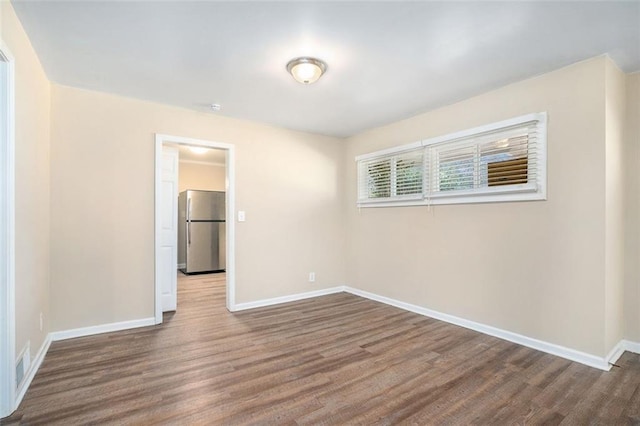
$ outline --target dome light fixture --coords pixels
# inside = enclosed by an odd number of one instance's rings
[[[288,72],[292,75],[295,80],[303,84],[311,84],[315,82],[326,72],[327,66],[324,62],[318,59],[310,57],[300,57],[290,60],[286,67]]]

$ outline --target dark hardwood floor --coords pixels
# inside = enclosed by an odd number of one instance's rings
[[[295,424],[640,424],[640,355],[625,353],[611,372],[604,372],[472,331],[347,294],[339,294],[232,314],[224,308],[224,275],[203,275],[190,277],[180,276],[178,312],[166,315],[162,325],[53,343],[18,411],[0,423],[5,424]]]

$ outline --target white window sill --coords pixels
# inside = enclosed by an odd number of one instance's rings
[[[358,208],[382,207],[421,206],[437,205],[458,204],[492,203],[499,202],[530,201],[542,201],[547,199],[546,193],[536,190],[535,186],[531,185],[519,185],[518,188],[497,188],[486,191],[479,192],[475,191],[455,191],[432,194],[430,198],[423,199],[399,200],[369,200],[356,202]]]

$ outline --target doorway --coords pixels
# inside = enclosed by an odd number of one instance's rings
[[[4,42],[0,39],[0,206],[0,359],[0,418],[7,416],[14,411],[16,398],[15,361],[15,229],[15,182],[14,178],[15,164],[15,132],[14,128],[15,106],[14,83],[14,59]]]
[[[163,199],[177,199],[178,185],[167,185],[167,179],[171,179],[172,166],[167,166],[168,162],[177,161],[179,150],[188,147],[201,148],[209,150],[213,149],[223,153],[226,158],[225,165],[224,190],[226,222],[225,227],[226,236],[224,250],[226,254],[226,306],[229,311],[235,311],[235,157],[234,146],[230,144],[164,135],[156,135],[155,158],[155,307],[155,320],[156,324],[162,323],[163,304],[167,307],[167,297],[177,297],[177,273],[178,266],[177,250],[172,250],[177,244],[177,222],[178,216],[176,203],[171,208],[175,214],[169,222],[163,215],[163,211],[167,211],[167,205],[163,205]],[[173,283],[167,283],[173,273]],[[175,243],[171,242],[169,238],[176,238]],[[174,294],[168,296],[173,290]],[[170,228],[169,223],[175,228]],[[168,196],[163,194],[172,194]]]

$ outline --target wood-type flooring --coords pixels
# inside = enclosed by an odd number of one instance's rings
[[[338,294],[231,314],[225,308],[224,275],[179,276],[178,312],[165,315],[163,325],[54,342],[18,410],[1,424],[93,424],[100,425],[145,424],[280,425],[406,424],[487,425],[514,424],[640,424],[640,355],[625,353],[611,372],[604,372],[541,352],[349,294]]]

